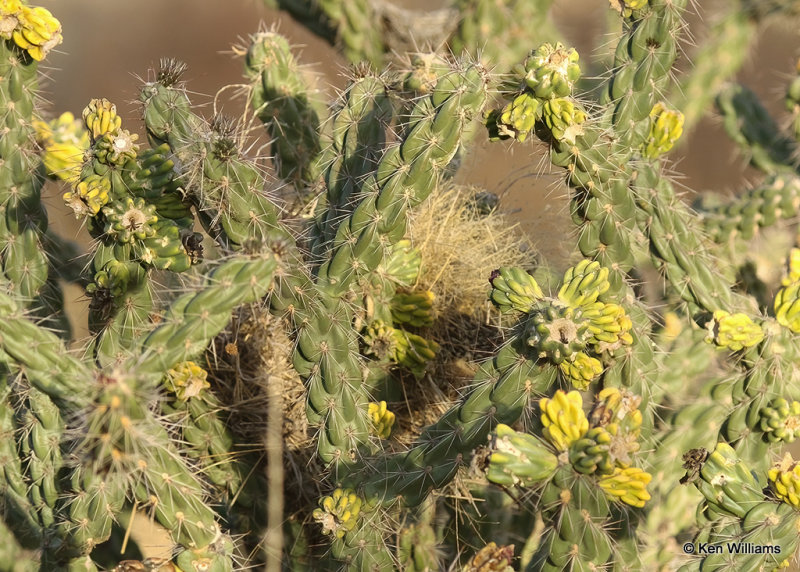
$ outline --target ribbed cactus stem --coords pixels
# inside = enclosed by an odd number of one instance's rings
[[[334,236],[342,217],[350,214],[357,203],[359,191],[365,178],[375,170],[386,141],[386,131],[393,114],[384,79],[367,70],[362,77],[358,77],[346,90],[332,116],[331,140],[320,161],[325,167],[324,174],[326,186],[325,202],[321,204],[316,215],[312,252],[318,256],[324,255],[323,250]]]
[[[770,114],[751,90],[741,84],[730,84],[721,89],[716,98],[716,106],[723,119],[723,124],[727,133],[737,144],[753,166],[768,174],[795,172],[797,145],[793,139],[784,135]]]
[[[699,212],[706,231],[715,242],[723,244],[734,238],[748,240],[757,235],[762,228],[768,228],[781,222],[795,217],[800,209],[800,177],[791,173],[781,173],[769,177],[759,185],[733,198],[725,204]]]
[[[169,308],[159,325],[139,343],[138,353],[127,360],[129,367],[140,375],[153,376],[156,384],[162,374],[181,362],[187,361],[203,352],[208,344],[230,321],[231,313],[237,306],[258,300],[268,292],[277,263],[273,257],[257,256],[250,258],[239,256],[223,262],[208,275],[204,285],[195,292],[189,292],[176,299]]]
[[[502,348],[494,359],[484,364],[475,377],[476,387],[457,405],[449,410],[439,421],[424,429],[419,439],[407,453],[388,455],[376,460],[369,460],[366,474],[361,478],[368,497],[390,505],[398,496],[408,505],[413,506],[422,502],[431,490],[440,488],[451,481],[471,450],[483,442],[496,423],[515,423],[532,399],[548,390],[555,381],[557,369],[548,364],[540,365],[525,357],[526,351],[521,340],[515,340]]]
[[[320,149],[320,124],[324,116],[324,109],[317,97],[312,91],[293,55],[286,38],[275,32],[261,32],[251,37],[246,56],[245,73],[252,83],[252,88],[250,104],[272,138],[271,151],[276,172],[280,178],[290,181],[302,192],[303,186],[314,181],[319,174],[318,156]]]
[[[389,148],[382,157],[374,174],[362,184],[363,198],[353,212],[338,225],[329,260],[318,270],[318,286],[330,296],[339,296],[361,277],[373,271],[380,263],[384,255],[384,247],[403,238],[406,228],[407,210],[425,200],[434,189],[438,178],[444,175],[446,168],[456,152],[464,130],[476,114],[480,113],[486,98],[485,72],[478,66],[468,66],[447,74],[438,82],[431,95],[418,101],[412,114],[415,122],[407,126],[407,134],[401,144]]]
[[[685,119],[684,126],[687,132],[692,130],[703,117],[707,114],[723,84],[735,75],[744,63],[756,36],[757,24],[746,11],[742,10],[738,2],[731,2],[709,28],[708,35],[697,52],[691,56],[692,65],[683,78],[673,89],[668,99],[684,114]]]
[[[27,552],[20,544],[16,537],[14,532],[3,519],[0,519],[0,568],[13,572],[36,572],[41,569],[39,563],[34,557],[32,552]]]
[[[40,194],[45,178],[37,148],[32,125],[37,87],[38,62],[12,42],[0,38],[0,108],[4,109],[0,126],[0,222],[0,261],[4,273],[13,283],[18,294],[27,306],[38,306],[34,302],[48,279],[48,260],[42,244],[42,236],[47,229],[47,215],[41,203]]]

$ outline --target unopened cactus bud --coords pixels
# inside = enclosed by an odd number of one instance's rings
[[[635,467],[621,468],[617,467],[612,474],[600,478],[599,484],[609,499],[618,500],[633,507],[642,508],[651,497],[647,490],[647,486],[653,478],[651,474],[639,468]]]
[[[93,276],[93,282],[88,285],[86,289],[88,295],[93,296],[99,291],[104,290],[108,292],[113,297],[121,296],[127,289],[131,277],[131,273],[128,264],[117,260],[110,260]]]
[[[648,5],[648,0],[609,0],[611,8],[621,13],[622,17],[629,17],[636,11],[640,10]]]
[[[589,422],[583,410],[583,403],[581,395],[578,391],[572,391],[568,393],[558,390],[552,398],[544,398],[540,400],[540,409],[542,413],[543,435],[558,451],[567,451],[571,445],[586,434],[589,428]]]
[[[557,141],[565,141],[571,144],[575,144],[577,137],[583,134],[583,128],[582,124],[586,121],[586,113],[581,109],[571,100],[563,98],[545,100],[542,109],[542,118],[549,129],[553,139]]]
[[[495,133],[499,139],[512,138],[523,142],[534,127],[535,123],[541,116],[541,102],[527,92],[523,92],[518,95],[500,111],[494,114],[490,113],[486,119],[487,125],[491,133]]]
[[[708,332],[706,339],[708,343],[713,343],[722,348],[738,351],[746,347],[751,347],[761,342],[765,336],[761,327],[745,314],[741,313],[731,314],[723,310],[716,310],[713,315],[713,319],[706,324]]]
[[[668,152],[682,135],[684,118],[683,114],[678,111],[668,109],[664,103],[658,101],[650,112],[650,131],[647,140],[644,142],[642,152],[645,157],[654,159]]]
[[[416,92],[421,95],[431,94],[440,78],[447,74],[450,70],[449,64],[439,55],[435,53],[416,53],[411,58],[411,69],[403,78],[403,88],[410,91]]]
[[[426,339],[420,336],[395,327],[394,331],[395,347],[393,358],[395,362],[409,369],[418,379],[423,377],[428,363],[436,357],[440,347],[435,341]]]
[[[501,546],[497,546],[495,542],[489,542],[486,546],[479,551],[461,570],[461,572],[513,572],[514,570],[511,565],[514,555],[514,545]]]
[[[558,293],[558,298],[569,306],[576,308],[590,305],[596,302],[598,298],[610,288],[610,283],[608,279],[609,269],[600,265],[599,262],[584,259],[566,271],[562,282],[562,286]]]
[[[790,453],[786,453],[782,460],[779,462],[768,471],[768,478],[770,488],[776,497],[797,509],[800,509],[800,464],[794,461]]]
[[[435,297],[432,291],[427,290],[406,293],[402,292],[397,292],[391,301],[391,308],[392,316],[395,322],[404,324],[408,324],[414,327],[423,327],[431,325],[434,319],[433,302]]]
[[[91,136],[93,142],[99,140],[104,134],[116,134],[121,126],[122,119],[117,115],[116,106],[105,98],[91,100],[88,106],[83,110],[82,115],[83,120]]]
[[[774,311],[777,322],[796,333],[800,332],[800,282],[794,282],[781,288],[777,293],[774,302]]]
[[[531,310],[537,300],[544,298],[542,290],[533,277],[521,268],[513,267],[508,267],[495,270],[491,273],[489,281],[492,286],[489,296],[492,301],[503,312],[514,310],[521,312],[527,312]]]
[[[560,363],[559,364],[559,369],[567,379],[576,389],[581,390],[587,389],[590,383],[602,373],[603,369],[603,365],[597,358],[590,356],[583,352],[576,352]]]
[[[42,157],[46,169],[49,176],[55,177],[74,184],[80,177],[85,152],[89,149],[89,136],[81,121],[74,118],[73,113],[66,112],[50,122],[34,121],[33,125],[37,140],[44,150]]]
[[[155,206],[146,204],[144,200],[140,198],[135,199],[128,197],[123,200],[114,202],[102,209],[106,219],[105,232],[119,243],[129,243],[155,236],[156,232],[154,226],[158,220],[155,211]]]
[[[165,380],[165,388],[176,395],[177,399],[184,402],[194,397],[200,396],[203,391],[210,388],[210,384],[207,380],[207,372],[193,361],[188,361],[178,364],[167,372],[167,376]]]
[[[552,477],[559,465],[558,458],[536,437],[526,433],[514,431],[511,427],[500,423],[496,428],[494,437],[492,441],[492,453],[490,457],[486,476],[489,481],[504,486],[517,486],[530,487]]]
[[[3,19],[3,28],[9,27],[12,16],[17,22],[11,34],[11,38],[17,46],[27,51],[31,58],[37,61],[42,61],[50,51],[63,41],[60,22],[46,9],[42,7],[30,7],[13,2],[5,4],[0,11],[0,15],[10,14]],[[17,8],[11,17],[11,12],[13,8]]]
[[[575,470],[583,474],[611,474],[615,466],[610,454],[610,449],[613,437],[604,427],[591,427],[584,437],[573,443],[569,451],[569,460]]]
[[[362,501],[352,490],[337,488],[333,493],[320,499],[319,506],[313,513],[313,518],[322,525],[322,532],[342,539],[347,532],[354,529],[358,521]]]
[[[386,439],[390,436],[393,425],[395,421],[395,414],[387,409],[387,404],[384,400],[379,402],[372,402],[368,404],[368,414],[373,425],[376,435],[382,439]]]
[[[537,350],[539,357],[548,359],[554,364],[559,365],[566,360],[574,359],[576,353],[584,350],[591,335],[588,330],[587,323],[576,316],[577,312],[571,308],[553,304],[549,304],[531,313],[525,332],[526,344]]]
[[[111,186],[108,179],[95,175],[90,175],[83,180],[77,183],[72,191],[64,193],[63,198],[65,202],[73,211],[78,218],[97,215],[104,206],[109,202]]]
[[[390,253],[383,263],[382,273],[403,286],[410,287],[414,286],[419,276],[421,268],[421,253],[418,248],[413,247],[411,241],[407,239],[403,239],[394,244]]]
[[[786,276],[783,277],[781,282],[782,286],[788,286],[793,283],[800,281],[800,248],[792,248],[788,257],[786,267]]]
[[[567,48],[560,43],[555,44],[545,43],[530,53],[524,63],[526,74],[524,80],[529,90],[539,99],[549,99],[566,97],[570,95],[581,74],[581,70],[578,62],[580,54],[573,48]]]
[[[584,310],[584,316],[589,319],[589,331],[593,334],[589,343],[595,346],[595,350],[598,354],[607,351],[612,352],[619,347],[632,345],[633,339],[631,334],[632,322],[630,318],[622,307],[613,303],[603,304],[598,303]]]
[[[113,133],[106,133],[96,140],[94,148],[94,154],[98,161],[105,164],[119,166],[124,166],[127,162],[136,158],[139,147],[135,142],[138,138],[138,134],[131,134],[128,130],[122,129],[118,129]]]
[[[788,401],[781,397],[773,399],[763,408],[759,412],[759,428],[764,433],[764,437],[770,442],[779,442],[792,443],[800,434],[800,401]]]

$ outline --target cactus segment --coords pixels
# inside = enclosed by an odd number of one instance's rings
[[[515,431],[505,424],[498,424],[493,437],[492,452],[487,473],[487,479],[491,482],[505,486],[516,486],[531,487],[553,476],[559,464],[558,459],[543,442],[531,435]]]

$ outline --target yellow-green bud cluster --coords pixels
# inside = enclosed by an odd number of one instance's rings
[[[651,497],[647,490],[647,486],[652,479],[652,475],[642,469],[635,467],[629,467],[625,468],[617,467],[612,474],[601,477],[599,481],[599,485],[609,498],[613,498],[631,506],[641,508]]]
[[[565,141],[574,145],[577,137],[583,134],[583,128],[582,124],[586,121],[586,114],[573,100],[564,98],[546,100],[543,104],[542,109],[542,118],[550,131],[552,138],[558,141]]]
[[[92,142],[98,141],[102,137],[107,134],[116,134],[121,127],[122,118],[117,114],[116,106],[104,97],[103,99],[92,99],[86,108],[82,111],[82,118],[91,136]]]
[[[800,510],[800,464],[794,461],[790,453],[786,453],[783,459],[774,466],[768,471],[768,477],[770,488],[779,499],[799,510]]]
[[[621,13],[625,17],[629,17],[636,11],[640,10],[648,5],[648,0],[609,0],[611,8]]]
[[[724,442],[719,442],[714,451],[708,454],[699,470],[699,478],[694,480],[694,484],[703,495],[709,507],[720,513],[732,515],[742,519],[753,504],[764,501],[762,488],[752,473],[730,445]],[[684,466],[689,467],[692,461],[688,461]]]
[[[167,372],[167,376],[165,380],[165,386],[167,390],[175,394],[178,400],[187,402],[190,398],[200,396],[204,390],[210,388],[210,384],[207,380],[207,372],[193,361],[188,361],[178,364]]]
[[[493,271],[489,279],[492,288],[488,295],[491,300],[503,313],[513,310],[521,312],[528,312],[533,308],[536,301],[544,298],[543,292],[533,277],[521,268],[515,267],[505,267]]]
[[[781,397],[773,399],[763,408],[759,412],[759,428],[764,433],[764,437],[770,442],[779,442],[792,443],[800,434],[800,401],[788,401]]]
[[[434,319],[433,301],[435,297],[434,293],[428,290],[423,291],[405,292],[397,292],[393,297],[391,301],[391,309],[392,317],[396,323],[408,324],[414,327],[423,327],[431,325]]]
[[[489,296],[501,309],[513,309],[529,313],[526,328],[527,344],[538,351],[537,357],[548,359],[558,366],[563,374],[577,389],[584,389],[604,370],[598,356],[604,352],[612,352],[623,346],[632,344],[632,322],[622,307],[616,304],[602,302],[597,299],[609,289],[608,270],[595,261],[584,260],[566,271],[557,299],[545,298],[533,278],[520,269],[501,269],[493,273],[491,281],[494,287]]]
[[[319,502],[319,507],[313,511],[313,518],[321,524],[323,533],[341,539],[349,531],[354,529],[358,521],[362,501],[352,490],[337,488],[332,494],[324,497]]]
[[[376,435],[382,439],[386,439],[390,436],[395,420],[395,414],[387,409],[387,404],[384,400],[379,402],[372,402],[368,404],[368,415],[371,421]]]
[[[708,332],[706,341],[722,348],[738,351],[744,348],[751,347],[761,342],[765,336],[761,327],[753,321],[750,317],[743,313],[732,314],[723,310],[716,310],[713,315],[713,319],[706,324]]]
[[[402,239],[393,245],[390,253],[383,263],[381,273],[403,286],[410,287],[414,286],[419,276],[421,269],[421,253],[418,248],[413,247],[410,240],[406,239]]]
[[[534,436],[526,433],[516,431],[504,424],[498,424],[495,431],[492,442],[492,453],[489,458],[489,464],[486,477],[489,481],[503,486],[517,486],[530,487],[550,478],[559,466],[559,460],[544,443]],[[556,427],[555,432],[561,431]]]
[[[662,101],[655,104],[650,113],[650,131],[647,139],[643,144],[642,153],[646,158],[654,159],[668,152],[674,145],[682,134],[683,130],[684,116],[680,111],[668,109]]]
[[[641,398],[625,390],[609,387],[601,391],[589,417],[590,430],[570,448],[570,461],[576,471],[586,474],[611,474],[616,467],[627,468],[632,462],[631,455],[640,449],[639,439],[642,420],[642,415],[639,409]]]
[[[490,542],[484,547],[462,568],[462,572],[513,572],[514,568],[511,565],[514,558],[514,545],[499,546],[494,542]]]
[[[102,290],[107,291],[113,298],[121,295],[126,291],[131,278],[131,271],[126,263],[112,259],[105,264],[99,271],[94,274],[93,281],[87,285],[86,290],[87,294],[91,296]]]
[[[42,7],[28,7],[18,0],[0,0],[0,38],[11,40],[21,49],[26,51],[33,60],[42,61],[50,51],[62,42],[61,24],[48,10]]]
[[[800,248],[792,248],[786,263],[786,276],[783,277],[781,282],[782,286],[788,286],[793,283],[800,281]]]
[[[73,211],[77,218],[97,215],[104,206],[109,203],[111,187],[110,182],[106,178],[93,174],[76,183],[72,191],[68,191],[64,193],[63,198],[65,202]]]
[[[541,420],[543,427],[543,435],[553,446],[558,451],[567,451],[573,443],[585,435],[589,428],[589,422],[583,410],[583,401],[581,395],[578,391],[572,391],[568,393],[558,390],[552,398],[544,398],[540,400]]]
[[[796,333],[800,332],[800,281],[794,281],[782,287],[776,294],[774,302],[774,311],[777,322]]]
[[[490,136],[492,140],[513,138],[523,142],[527,139],[528,134],[532,131],[537,120],[541,118],[542,107],[540,101],[526,90],[519,94],[500,111],[494,110],[487,114],[485,122],[490,131]]]
[[[135,142],[138,138],[138,134],[132,134],[127,130],[119,128],[116,132],[103,134],[95,143],[94,148],[94,156],[99,162],[110,165],[123,166],[128,162],[136,158],[139,147]]]
[[[122,243],[132,243],[136,241],[142,241],[156,235],[155,223],[159,220],[155,213],[155,206],[147,204],[140,198],[135,199],[128,197],[122,200],[114,202],[102,209],[106,219],[105,232],[116,241]]]
[[[421,378],[424,374],[428,362],[434,359],[440,347],[436,342],[398,328],[394,328],[377,319],[367,327],[363,337],[366,347],[365,354],[374,356],[379,359],[388,358],[392,361],[409,369],[416,377]]]
[[[48,175],[73,183],[79,180],[84,159],[84,155],[89,148],[90,144],[88,132],[84,128],[82,122],[74,117],[72,113],[66,112],[57,118],[49,122],[35,121],[33,123],[37,141],[43,149],[42,159]]]
[[[553,139],[574,144],[577,136],[582,134],[586,115],[584,111],[570,96],[581,72],[578,62],[579,55],[573,48],[565,48],[560,42],[555,45],[544,43],[531,52],[522,65],[514,69],[521,81],[510,97],[511,101],[502,109],[488,112],[484,118],[492,140],[513,138],[521,141],[525,140],[538,121],[543,120]]]
[[[599,477],[598,483],[609,498],[640,508],[651,497],[645,488],[652,478],[649,473],[631,466],[631,454],[639,450],[638,441],[642,419],[639,409],[641,398],[615,388],[606,388],[601,392],[589,418],[584,414],[582,396],[576,391],[565,393],[559,390],[551,399],[545,398],[540,401],[541,419],[545,439],[560,453],[566,452],[570,463],[576,472]]]
[[[545,43],[531,52],[524,62],[524,81],[526,86],[536,98],[543,100],[566,97],[570,95],[581,74],[581,70],[578,62],[580,54],[573,48],[567,48],[560,43],[553,44]]]

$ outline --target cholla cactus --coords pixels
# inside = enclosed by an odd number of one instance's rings
[[[276,1],[360,63],[334,104],[314,89],[289,41],[274,30],[257,32],[233,51],[244,57],[248,110],[235,120],[219,114],[205,118],[184,86],[185,64],[167,59],[148,75],[139,95],[146,137],[125,123],[112,100],[91,99],[78,120],[67,111],[51,121],[38,106],[37,69],[62,40],[61,25],[49,11],[20,0],[0,0],[0,470],[0,570],[225,571],[254,568],[353,571],[450,569],[477,572],[521,570],[771,570],[787,566],[800,546],[800,468],[790,455],[776,462],[779,449],[800,435],[800,395],[795,364],[800,360],[800,251],[784,239],[769,274],[743,258],[749,239],[777,234],[800,210],[797,77],[786,88],[787,121],[774,120],[750,89],[724,83],[741,61],[757,22],[777,13],[797,15],[796,3],[743,1],[715,27],[682,86],[672,68],[681,47],[686,0],[618,0],[610,6],[622,29],[608,70],[581,71],[578,52],[552,36],[531,45],[530,29],[546,29],[548,1],[461,0],[423,17],[376,0]],[[559,234],[576,248],[551,265],[523,249],[494,189],[465,188],[458,170],[471,144],[486,137],[516,147],[538,138],[564,173],[575,231]],[[729,134],[765,179],[727,203],[694,212],[677,195],[667,157],[714,97]],[[42,189],[48,176],[92,240],[88,257],[48,228]],[[115,541],[137,510],[159,523],[168,537],[162,554],[120,554]],[[72,337],[63,309],[62,281],[85,288],[90,339],[82,345]],[[248,139],[255,117],[265,124],[271,159]],[[699,553],[673,548],[691,539],[685,546],[759,546],[758,550]],[[425,219],[421,206],[432,195],[448,217]],[[404,54],[410,40],[453,49]],[[731,60],[714,65],[715,52],[731,51]]]

